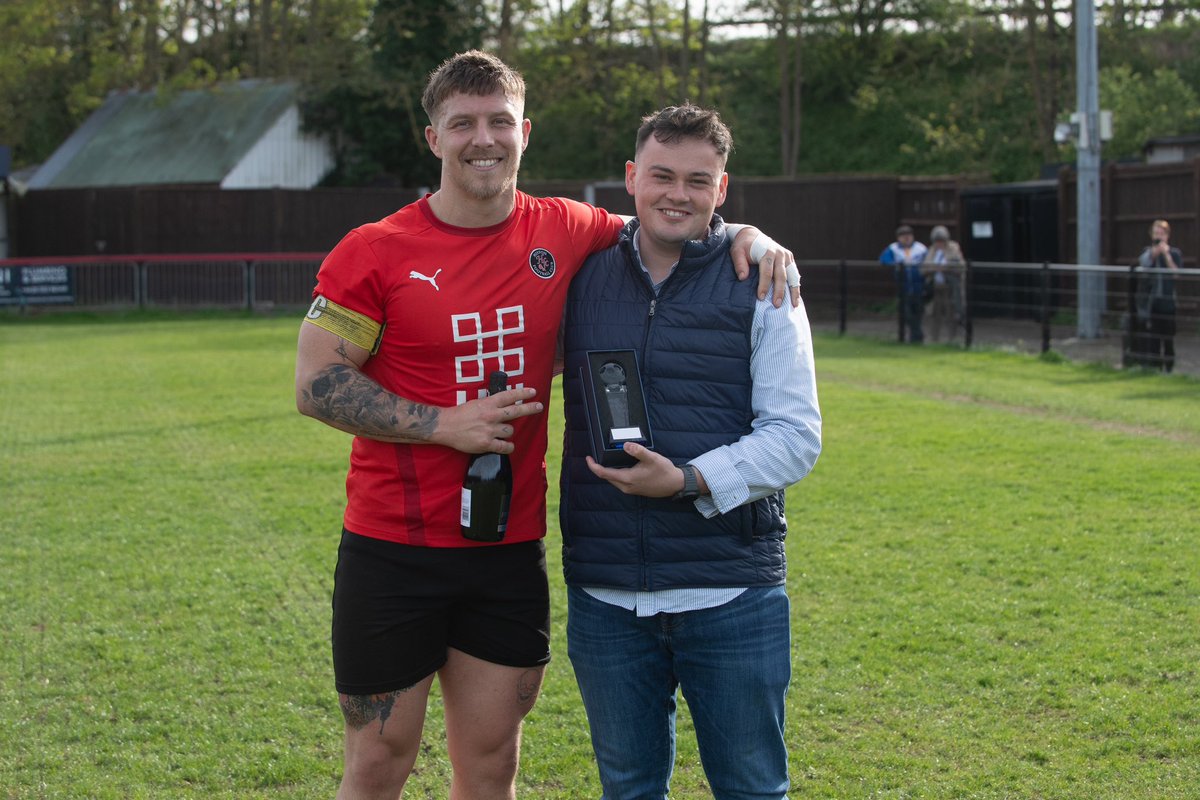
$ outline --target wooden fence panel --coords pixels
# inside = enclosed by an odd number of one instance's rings
[[[135,189],[58,190],[31,192],[21,199],[13,253],[22,257],[136,253],[328,251],[351,227],[383,217],[418,197],[416,190],[345,189],[289,190],[222,190],[211,187],[146,187]],[[902,184],[895,178],[734,179],[721,212],[730,221],[753,223],[805,258],[870,258],[892,240],[894,228],[902,220],[927,229],[933,224],[958,225],[954,204],[941,198],[948,190],[946,184]],[[529,193],[586,199],[617,213],[634,214],[634,206],[622,183],[542,182],[521,185]]]
[[[1200,158],[1190,161],[1167,164],[1111,164],[1103,169],[1101,178],[1101,262],[1111,265],[1127,265],[1134,262],[1147,242],[1150,223],[1157,218],[1166,219],[1172,226],[1171,242],[1182,249],[1188,266],[1194,265],[1200,255]],[[1064,170],[1060,175],[1059,225],[1063,263],[1074,263],[1077,251],[1076,213],[1077,209],[1077,185],[1075,171]]]
[[[270,252],[327,252],[354,226],[379,219],[417,198],[419,190],[370,188],[297,190],[224,190],[203,186],[31,191],[14,203],[11,252],[20,257],[110,254]],[[899,178],[883,176],[813,176],[795,179],[733,177],[721,214],[731,221],[755,224],[794,251],[800,260],[873,261],[894,236],[896,224],[909,223],[923,242],[934,224],[947,225],[953,237],[963,240],[962,183],[958,178]],[[1144,246],[1149,222],[1161,216],[1173,225],[1172,241],[1183,249],[1186,265],[1195,265],[1200,254],[1200,159],[1176,164],[1106,166],[1102,183],[1102,262],[1117,265],[1129,264]],[[521,189],[539,196],[557,195],[589,200],[614,212],[632,214],[635,208],[622,182],[521,182]],[[1075,173],[1066,169],[1059,176],[1058,229],[1062,262],[1070,263],[1075,257]],[[268,274],[256,291],[266,303],[277,290],[290,299],[305,290],[290,285],[286,290],[274,288],[279,281],[310,281]],[[805,278],[805,285],[820,294],[834,289],[836,270],[818,270]],[[1200,304],[1192,285],[1180,300],[1191,309]],[[1021,230],[1002,230],[996,236],[1022,237]],[[857,272],[855,278],[875,282],[878,275]]]
[[[95,204],[94,193],[82,190],[43,190],[30,192],[12,202],[14,218],[10,231],[10,255],[37,256],[93,254],[97,251],[91,229],[91,209]]]
[[[210,262],[198,260],[151,264],[145,271],[144,303],[148,307],[187,308],[237,308],[245,306],[246,266],[243,262]]]
[[[316,275],[319,265],[306,261],[259,261],[255,263],[254,284],[254,308],[267,309],[278,306],[285,307],[308,302],[316,283]]]

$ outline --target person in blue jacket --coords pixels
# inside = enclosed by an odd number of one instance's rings
[[[896,231],[896,241],[884,249],[879,258],[881,264],[894,266],[899,291],[903,328],[907,333],[907,341],[916,344],[923,344],[924,288],[924,277],[922,266],[928,251],[925,245],[914,239],[913,229],[907,225],[900,225]]]
[[[716,112],[685,104],[646,116],[637,134],[635,160],[626,163],[626,185],[638,210],[613,247],[593,256],[570,289],[564,323],[564,409],[566,424],[560,507],[564,573],[568,589],[568,652],[586,709],[603,795],[607,800],[667,798],[674,761],[676,696],[681,689],[691,712],[703,766],[714,798],[785,798],[789,785],[784,729],[785,694],[790,680],[790,607],[786,589],[784,489],[810,473],[821,449],[821,428],[810,329],[804,308],[758,301],[752,281],[738,282],[730,266],[726,226],[715,210],[725,200],[732,136]],[[581,372],[590,350],[635,350],[655,449],[628,442],[623,447],[635,464],[626,468],[602,467],[592,456]]]

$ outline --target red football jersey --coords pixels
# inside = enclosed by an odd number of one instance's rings
[[[429,405],[452,406],[484,395],[490,372],[506,371],[510,388],[525,386],[537,388],[537,399],[548,407],[557,336],[569,282],[588,255],[613,244],[623,220],[601,209],[563,198],[534,198],[518,191],[514,212],[501,224],[486,228],[460,228],[438,221],[425,198],[349,233],[323,261],[314,293],[385,325],[378,349],[364,364],[362,372],[399,396]],[[470,456],[442,446],[396,444],[354,437],[347,480],[346,528],[358,534],[420,546],[450,547],[478,545],[460,535],[461,486]],[[545,536],[547,413],[514,421],[514,488],[504,543],[527,541]]]

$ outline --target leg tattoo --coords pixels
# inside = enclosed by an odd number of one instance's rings
[[[527,704],[531,705],[535,701],[539,690],[541,674],[540,670],[531,669],[524,672],[518,677],[517,688],[517,699],[522,705]]]
[[[388,693],[368,695],[355,695],[339,694],[339,701],[346,723],[355,730],[361,730],[374,720],[379,719],[380,729],[379,733],[382,735],[386,722],[390,715],[397,696],[409,689],[403,689]]]

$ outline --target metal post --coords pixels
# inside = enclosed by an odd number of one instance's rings
[[[243,270],[244,298],[244,306],[247,311],[253,311],[255,306],[256,283],[255,266],[254,262],[248,260],[242,262]]]
[[[897,283],[898,313],[898,340],[902,345],[905,341],[905,327],[907,312],[907,305],[905,301],[905,283],[904,285],[905,276],[902,270],[901,276]]]
[[[843,335],[846,333],[848,312],[848,286],[847,265],[844,259],[839,262],[838,272],[839,276],[839,335]]]
[[[1041,311],[1040,309],[1042,332],[1042,338],[1041,353],[1049,352],[1051,338],[1049,284],[1049,262],[1044,261],[1042,266],[1040,291],[1041,295]]]
[[[1076,53],[1076,80],[1079,129],[1077,143],[1077,265],[1093,266],[1100,264],[1100,157],[1101,145],[1099,125],[1098,61],[1094,15],[1094,0],[1075,0]],[[1081,269],[1078,274],[1078,335],[1082,338],[1098,338],[1101,334],[1101,317],[1106,305],[1105,290],[1105,274]]]
[[[24,284],[23,271],[25,267],[15,267],[13,276],[14,280],[13,286],[18,300],[19,313],[23,315],[27,312],[28,302],[23,288]]]
[[[134,261],[133,266],[134,292],[134,299],[139,310],[144,310],[146,306],[146,297],[147,291],[144,264],[140,262]]]
[[[970,349],[973,342],[973,323],[971,313],[971,289],[972,285],[971,272],[971,261],[965,260],[963,268],[962,285],[961,289],[963,297],[962,301],[964,333],[964,349]]]
[[[1137,264],[1130,264],[1126,290],[1126,328],[1122,352],[1122,367],[1127,368],[1136,363],[1138,342],[1136,298]]]

